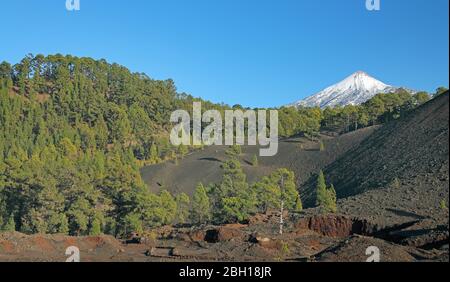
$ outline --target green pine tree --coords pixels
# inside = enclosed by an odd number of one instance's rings
[[[140,215],[135,213],[130,213],[125,216],[123,220],[123,232],[122,236],[126,237],[130,235],[130,234],[134,232],[139,233],[139,234],[143,232],[143,223]]]
[[[89,235],[93,236],[97,236],[102,234],[102,220],[101,215],[97,214],[91,219],[91,221],[89,229]]]
[[[200,182],[197,186],[192,199],[192,206],[190,214],[191,221],[196,224],[200,224],[208,222],[211,220],[211,212],[210,201],[205,188]]]
[[[333,184],[331,184],[331,186],[327,189],[328,197],[327,207],[330,212],[335,213],[337,212],[337,197],[335,189]]]
[[[176,221],[179,223],[186,223],[188,219],[189,215],[189,213],[190,199],[188,195],[184,193],[182,193],[177,195],[175,199],[176,199],[177,208]]]
[[[233,145],[229,147],[229,148],[226,152],[226,154],[232,158],[236,158],[240,156],[242,153],[242,149],[240,145]]]
[[[161,199],[162,207],[165,211],[166,217],[165,215],[165,220],[162,222],[165,224],[172,224],[174,221],[176,217],[177,211],[177,203],[174,197],[168,191],[164,190],[159,195]]]
[[[337,211],[337,207],[336,203],[337,199],[335,189],[333,184],[329,187],[326,186],[325,178],[323,172],[324,171],[320,171],[318,176],[316,190],[316,207],[320,207],[321,211],[325,213],[330,213],[328,212],[334,213]]]
[[[3,226],[2,231],[10,232],[12,231],[16,231],[16,226],[15,222],[14,217],[15,216],[11,215],[5,225]]]
[[[223,164],[224,175],[221,183],[214,188],[215,204],[215,218],[221,222],[237,222],[246,220],[252,213],[256,211],[257,202],[255,193],[249,186],[246,180],[246,176],[242,169],[240,162],[236,158],[232,158]]]
[[[255,167],[257,167],[259,164],[257,155],[254,155],[252,159],[252,165]]]
[[[303,209],[302,201],[301,200],[300,196],[299,196],[296,201],[296,202],[294,210],[296,212],[301,212]]]
[[[321,169],[320,171],[317,178],[316,191],[316,206],[320,207],[321,206],[325,206],[327,202],[328,195],[327,194],[327,188],[323,171]]]

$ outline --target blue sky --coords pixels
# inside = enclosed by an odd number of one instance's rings
[[[65,0],[13,0],[0,2],[0,23],[2,27],[0,46],[0,59],[15,63],[28,53],[52,54],[57,53],[103,58],[123,65],[137,72],[144,72],[156,79],[174,78],[179,91],[214,101],[262,107],[283,105],[310,95],[344,78],[357,70],[363,70],[388,84],[433,92],[439,85],[448,86],[449,68],[449,0],[381,0],[381,11],[366,11],[365,0],[129,0],[81,0],[81,11],[69,12],[65,9]]]

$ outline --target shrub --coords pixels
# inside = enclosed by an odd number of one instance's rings
[[[399,179],[397,178],[395,178],[391,183],[391,185],[390,186],[395,189],[399,189],[401,187],[401,183]]]
[[[319,144],[319,149],[321,152],[325,151],[325,146],[323,142],[321,140]]]
[[[440,208],[444,210],[447,210],[448,209],[447,206],[446,200],[441,200],[440,204]]]
[[[285,255],[286,256],[290,254],[289,244],[286,242],[282,242],[281,247],[281,251],[282,255]]]
[[[252,161],[252,165],[256,167],[259,165],[258,159],[257,155],[254,155]]]
[[[230,146],[228,150],[226,152],[227,155],[231,157],[236,157],[241,155],[242,153],[242,149],[240,145],[233,145],[231,146]]]

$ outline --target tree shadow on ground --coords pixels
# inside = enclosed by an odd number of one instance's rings
[[[207,157],[205,158],[201,158],[197,160],[204,161],[219,162],[221,163],[222,161],[216,158],[211,157]]]
[[[415,213],[410,212],[402,210],[396,209],[386,209],[386,210],[395,214],[399,216],[405,217],[409,217],[419,219],[426,219],[427,217],[422,216]]]

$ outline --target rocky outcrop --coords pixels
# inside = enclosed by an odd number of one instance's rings
[[[368,235],[372,234],[378,230],[378,226],[374,224],[370,223],[366,220],[331,214],[329,215],[321,215],[302,218],[298,220],[295,224],[295,228],[299,230],[310,230],[320,234],[324,236],[344,238],[355,234],[364,235]]]
[[[243,231],[238,228],[228,227],[218,227],[211,229],[207,230],[205,235],[204,240],[209,243],[215,243],[234,240],[244,240],[246,236],[246,235]]]

